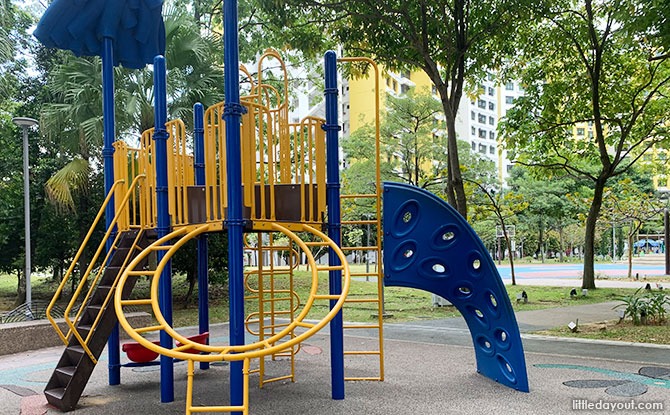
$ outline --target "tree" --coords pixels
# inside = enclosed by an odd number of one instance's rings
[[[626,172],[647,150],[667,137],[667,100],[670,79],[669,60],[658,56],[662,50],[649,27],[640,24],[649,13],[635,0],[573,0],[555,3],[543,19],[528,25],[520,49],[518,60],[519,75],[525,86],[525,95],[518,99],[503,128],[508,148],[519,163],[550,170],[560,170],[590,182],[594,192],[585,224],[585,240],[583,288],[595,288],[594,247],[597,221],[601,211],[604,190],[609,180]]]
[[[628,230],[626,236],[628,248],[628,278],[632,277],[633,238],[639,231],[646,222],[659,216],[663,209],[661,202],[655,194],[649,188],[645,189],[629,177],[626,177],[621,180],[611,187],[605,189],[603,197],[603,215],[605,219],[613,223],[628,224]]]
[[[380,127],[380,147],[381,157],[385,161],[381,167],[386,179],[405,182],[423,188],[434,187],[443,183],[445,166],[440,159],[447,151],[445,139],[437,133],[441,105],[430,95],[417,93],[411,88],[406,95],[401,97],[386,96],[386,108],[382,113],[382,121]],[[356,173],[358,167],[365,166],[361,173],[366,174],[368,183],[374,182],[374,157],[370,157],[375,151],[375,132],[372,126],[368,125],[355,131],[348,137],[342,140],[342,146],[351,171],[349,175]]]
[[[516,285],[516,281],[514,267],[514,251],[510,236],[510,227],[516,220],[516,215],[527,208],[528,202],[520,195],[508,190],[504,189],[495,177],[495,170],[491,161],[488,161],[490,168],[479,173],[478,178],[469,179],[468,176],[475,176],[471,174],[465,176],[466,182],[474,186],[471,205],[473,212],[472,217],[474,221],[485,220],[493,215],[494,223],[499,224],[505,244],[507,248],[511,271],[512,285]],[[496,238],[498,238],[496,229]]]
[[[455,124],[457,112],[467,81],[475,82],[486,74],[486,68],[495,68],[502,58],[513,54],[514,47],[511,40],[517,28],[530,21],[532,9],[529,4],[508,0],[497,0],[482,2],[468,0],[450,1],[443,0],[412,2],[357,0],[334,1],[294,0],[286,1],[260,0],[267,17],[276,29],[288,37],[287,43],[297,47],[305,43],[304,27],[317,27],[318,39],[331,37],[337,40],[348,54],[370,56],[392,69],[422,69],[432,81],[446,117],[448,179],[446,189],[447,199],[463,216],[467,218],[467,199],[461,173]],[[292,29],[304,29],[294,35]],[[308,45],[313,49],[313,42]]]
[[[517,166],[512,170],[509,182],[511,189],[529,202],[527,209],[520,213],[520,220],[528,222],[531,228],[537,232],[537,243],[535,251],[543,263],[545,259],[545,237],[548,230],[553,227],[559,234],[559,257],[562,262],[565,249],[565,234],[564,227],[577,222],[578,206],[568,195],[579,192],[579,183],[573,178],[567,175],[556,174],[547,176],[539,175],[524,166]]]

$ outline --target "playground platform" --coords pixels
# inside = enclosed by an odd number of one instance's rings
[[[346,399],[337,401],[330,398],[330,374],[329,341],[327,330],[312,337],[296,356],[297,382],[276,382],[259,389],[252,375],[250,386],[250,414],[315,414],[324,415],[347,414],[480,414],[497,413],[542,414],[597,413],[602,411],[581,410],[587,405],[619,405],[623,408],[609,413],[666,413],[670,408],[670,346],[663,346],[577,339],[562,339],[531,335],[526,332],[551,325],[580,313],[580,321],[596,321],[611,316],[611,306],[587,305],[589,313],[574,306],[569,312],[561,309],[516,313],[523,335],[531,392],[525,393],[514,391],[477,374],[471,338],[467,329],[460,326],[462,319],[430,320],[385,325],[385,382],[346,382]],[[186,363],[175,364],[175,402],[160,404],[159,367],[126,368],[122,370],[122,385],[112,387],[107,384],[106,359],[95,370],[74,414],[183,414],[186,383]],[[62,347],[54,347],[0,357],[0,414],[59,414],[57,410],[47,406],[42,392]],[[205,371],[196,370],[194,403],[211,404],[228,401],[228,367],[224,362]],[[347,363],[347,369],[352,375],[365,372],[365,362],[357,359]],[[363,330],[355,337],[348,336],[347,340],[370,345],[377,341]],[[212,325],[212,338],[228,339],[227,324]],[[622,405],[647,405],[662,404],[663,410],[632,410]],[[268,371],[279,370],[284,362],[270,362]]]

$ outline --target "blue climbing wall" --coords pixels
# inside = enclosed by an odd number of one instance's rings
[[[458,212],[441,199],[429,192],[411,185],[385,182],[383,197],[384,261],[384,285],[389,286],[401,286],[425,290],[447,299],[460,311],[466,321],[473,339],[478,372],[502,384],[521,391],[529,392],[525,359],[519,331],[510,300],[494,263],[480,239]]]

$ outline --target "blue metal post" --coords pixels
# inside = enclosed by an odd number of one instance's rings
[[[103,150],[104,186],[106,195],[110,191],[114,182],[114,165],[113,161],[115,134],[114,81],[113,54],[113,40],[106,36],[103,40],[102,67],[103,109]],[[108,339],[108,380],[110,385],[120,385],[120,368],[119,327],[116,323]],[[115,215],[114,195],[106,209],[106,230],[110,226]],[[107,252],[111,249],[113,238],[108,238],[106,245]]]
[[[154,59],[154,88],[155,102],[154,106],[155,122],[153,138],[155,142],[156,191],[157,209],[157,235],[159,239],[169,233],[171,225],[171,219],[169,215],[168,179],[167,158],[167,142],[169,135],[165,126],[167,117],[166,78],[165,58],[157,55]],[[168,325],[172,325],[172,298],[171,265],[169,261],[162,271],[159,288],[159,307]],[[174,398],[174,380],[173,359],[161,354],[160,364],[161,370],[161,402],[172,402]],[[173,348],[173,340],[166,331],[160,331],[160,342],[162,347]],[[159,263],[165,255],[165,251],[159,250],[156,257]]]
[[[243,272],[243,229],[241,167],[240,146],[240,123],[244,108],[240,105],[239,76],[238,21],[237,0],[224,0],[224,91],[225,95],[224,114],[226,141],[227,167],[228,202],[226,223],[228,231],[229,279],[229,318],[230,324],[229,345],[244,345],[244,295]],[[243,364],[240,360],[230,364],[231,372],[230,386],[231,406],[243,405]]]
[[[340,230],[341,226],[339,163],[339,153],[338,136],[340,128],[338,121],[337,57],[334,51],[328,51],[325,55],[325,98],[326,124],[322,127],[326,131],[327,151],[327,192],[328,236],[336,245],[341,246]],[[332,399],[344,399],[344,361],[343,338],[343,323],[342,310],[330,322]],[[339,295],[342,291],[342,271],[329,271],[329,287],[331,295]],[[331,248],[329,252],[329,265],[334,266],[342,265],[339,258]],[[331,299],[330,304],[331,308],[335,305],[336,301]]]
[[[208,239],[207,234],[202,234],[197,241],[197,267],[198,285],[199,333],[209,332],[208,286]],[[200,186],[205,186],[205,163],[204,140],[204,109],[201,103],[194,104],[194,153],[195,185]],[[200,368],[204,370],[209,368],[209,362],[200,362]]]

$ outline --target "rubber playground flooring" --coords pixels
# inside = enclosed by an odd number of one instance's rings
[[[474,353],[468,331],[437,321],[416,325],[387,324],[385,339],[385,380],[381,382],[367,381],[347,382],[345,400],[331,400],[329,342],[327,333],[312,336],[296,358],[296,382],[280,381],[258,388],[257,375],[250,375],[250,414],[313,414],[318,415],[345,414],[537,414],[602,413],[604,407],[618,409],[614,413],[667,413],[670,408],[670,347],[608,342],[572,341],[523,335],[531,393],[517,392],[477,374]],[[157,367],[123,368],[121,386],[107,385],[106,359],[104,354],[94,373],[74,414],[183,414],[185,410],[186,363],[175,363],[175,401],[160,404],[160,375]],[[61,412],[47,406],[42,391],[62,351],[62,346],[0,357],[0,414],[56,414]],[[196,370],[194,401],[196,405],[228,405],[229,373],[228,364],[213,364],[209,370]],[[376,363],[365,358],[352,358],[345,361],[346,376],[371,376],[376,374]],[[347,347],[360,349],[373,348],[375,340],[364,335],[360,337],[344,337]],[[286,374],[287,361],[268,362],[268,374]],[[213,338],[227,336],[227,325],[220,325],[212,329]],[[643,409],[661,405],[661,410]]]

